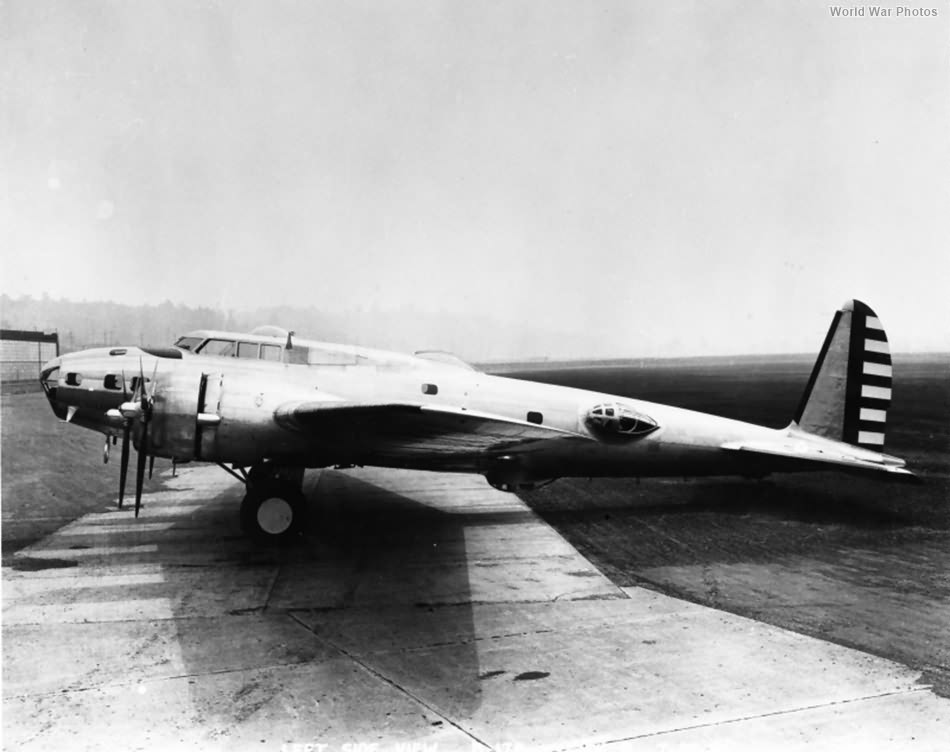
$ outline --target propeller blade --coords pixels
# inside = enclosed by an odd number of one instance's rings
[[[141,498],[142,494],[145,470],[145,465],[148,449],[148,422],[143,420],[142,433],[138,452],[135,497],[135,517],[138,518],[141,505]]]
[[[142,434],[138,450],[136,483],[135,516],[138,517],[141,506],[142,489],[144,480],[146,459],[149,455],[149,425],[152,415],[153,400],[156,387],[155,379],[157,374],[158,360],[156,360],[151,381],[152,385],[148,388],[144,375],[144,365],[140,355],[139,362],[140,370],[138,387],[141,413]],[[148,475],[151,480],[153,470],[154,460],[152,455],[149,462]]]
[[[146,387],[146,382],[144,374],[144,369],[143,362],[141,356],[139,358],[140,372],[139,377],[140,397],[144,405],[148,395]]]
[[[120,465],[120,482],[118,508],[122,510],[126,483],[129,460],[129,452],[131,425],[129,421],[124,424]]]
[[[149,455],[148,475],[148,479],[151,480],[152,478],[155,459],[155,455]]]
[[[157,386],[157,370],[159,362],[156,357],[155,363],[153,369],[153,373],[151,381],[151,385],[148,391],[148,397],[150,403],[154,401],[154,397]]]

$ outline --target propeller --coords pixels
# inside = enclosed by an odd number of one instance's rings
[[[129,449],[131,429],[131,421],[126,420],[123,427],[123,432],[120,465],[120,483],[118,507],[122,510],[127,477],[129,460]]]
[[[135,517],[138,518],[141,505],[141,500],[145,469],[145,462],[149,452],[149,425],[152,416],[156,383],[155,378],[157,374],[158,362],[156,358],[150,389],[145,380],[142,362],[140,357],[140,375],[139,379],[140,391],[140,419],[142,423],[142,433],[138,449],[135,500]],[[151,478],[151,465],[148,472]]]
[[[126,484],[129,460],[129,449],[131,429],[131,418],[125,418],[123,425],[123,432],[120,465],[120,482],[118,502],[118,508],[122,510]],[[123,369],[122,374],[123,404],[127,403],[129,400],[126,377]]]
[[[143,421],[143,430],[139,445],[137,463],[137,470],[135,486],[135,517],[138,518],[141,505],[141,499],[143,487],[145,467],[146,453],[148,449],[148,424],[147,419]]]
[[[149,457],[149,426],[152,417],[158,361],[156,360],[151,381],[146,383],[141,357],[139,378],[130,397],[128,393],[126,378],[123,370],[123,396],[125,400],[119,410],[124,418],[120,470],[119,509],[123,507],[129,460],[131,434],[134,420],[139,419],[142,428],[138,449],[135,488],[135,517],[139,516],[145,471],[146,458]],[[148,473],[151,479],[155,459],[152,455]]]

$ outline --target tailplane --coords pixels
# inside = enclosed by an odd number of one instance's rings
[[[880,321],[870,307],[857,300],[850,300],[836,313],[807,385],[795,417],[795,423],[803,431],[877,451],[883,450],[887,411],[891,401],[892,372],[891,357],[885,333]]]

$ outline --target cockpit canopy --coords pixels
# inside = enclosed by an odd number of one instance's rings
[[[632,439],[643,436],[659,428],[658,424],[651,418],[622,403],[614,402],[599,404],[591,408],[586,415],[585,424],[592,433],[599,438],[606,440],[619,440]]]
[[[178,338],[175,343],[175,347],[207,356],[233,357],[283,362],[285,348],[283,343],[265,335],[241,335],[237,336],[225,333],[203,332],[193,332]]]
[[[285,340],[293,333],[283,328],[272,325],[262,325],[251,330],[250,334],[255,335],[279,338]]]

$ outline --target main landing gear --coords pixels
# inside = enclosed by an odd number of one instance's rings
[[[242,530],[251,537],[262,542],[284,543],[299,537],[305,528],[305,498],[302,491],[303,468],[288,468],[263,464],[252,467],[245,477],[240,478],[245,482],[247,491],[241,505],[240,518]]]

